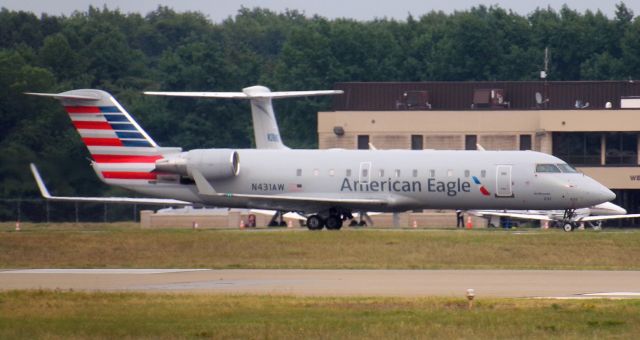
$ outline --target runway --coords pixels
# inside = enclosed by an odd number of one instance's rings
[[[478,297],[514,297],[533,298],[537,297],[576,298],[596,297],[601,298],[640,298],[640,271],[584,271],[542,270],[271,270],[238,269],[232,270],[182,269],[37,269],[33,270],[0,270],[0,290],[25,289],[54,289],[90,291],[196,292],[203,293],[262,294],[279,294],[309,296],[461,296],[470,288],[474,289]]]

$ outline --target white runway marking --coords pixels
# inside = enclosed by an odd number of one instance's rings
[[[597,297],[604,296],[602,297],[611,296],[636,296],[640,297],[640,292],[601,292],[599,293],[590,293],[582,294],[580,295],[587,296],[595,296],[593,297],[599,296]]]
[[[25,269],[21,270],[8,270],[0,271],[0,274],[137,274],[154,274],[177,273],[182,272],[205,271],[210,269]]]

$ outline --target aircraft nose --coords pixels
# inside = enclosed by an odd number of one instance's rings
[[[595,201],[596,200],[601,203],[604,202],[609,202],[615,199],[616,198],[616,194],[602,184],[596,182],[597,186],[596,190],[594,190],[592,195]]]

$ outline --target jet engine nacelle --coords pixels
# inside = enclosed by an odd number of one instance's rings
[[[230,178],[238,175],[240,170],[239,156],[237,151],[226,149],[197,149],[184,152],[176,157],[160,159],[156,161],[156,171],[178,174],[192,178],[194,170],[199,171],[205,178],[210,180]]]

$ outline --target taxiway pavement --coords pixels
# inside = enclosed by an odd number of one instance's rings
[[[566,298],[593,297],[640,298],[640,271],[579,271],[557,270],[321,270],[235,269],[227,270],[191,269],[23,269],[23,270],[0,270],[0,289],[54,289],[90,291],[200,292],[244,294],[279,294],[313,296],[461,296],[470,288],[474,289],[477,296],[492,297],[543,297]]]

